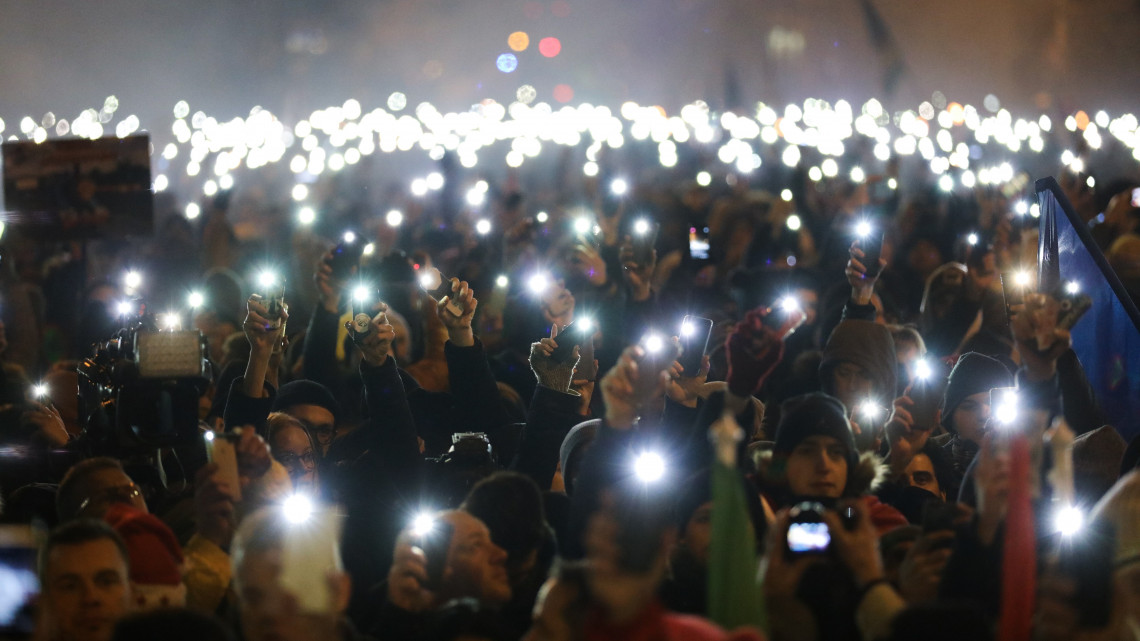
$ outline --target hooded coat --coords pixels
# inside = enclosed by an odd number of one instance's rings
[[[873,383],[875,395],[886,405],[893,401],[896,389],[897,363],[894,343],[889,330],[884,326],[871,321],[848,319],[836,326],[825,345],[819,369],[819,375],[824,392],[835,395],[831,379],[833,370],[842,362],[850,362],[862,368]]]

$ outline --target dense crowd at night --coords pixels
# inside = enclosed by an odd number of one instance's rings
[[[151,134],[153,230],[114,227],[113,196],[91,183],[74,187],[75,215],[60,228],[20,215],[0,227],[0,621],[5,638],[68,641],[159,639],[531,641],[658,640],[1140,639],[1140,448],[1136,424],[1117,424],[1074,340],[1091,290],[1111,279],[1118,306],[1140,299],[1140,179],[1136,117],[1080,114],[1014,121],[1008,111],[945,102],[891,115],[875,100],[857,109],[824,103],[713,114],[703,102],[670,117],[658,107],[552,109],[521,94],[509,108],[487,101],[465,114],[442,114],[426,103],[407,111],[404,95],[367,114],[355,100],[288,127],[260,109],[231,124],[176,106],[172,140]],[[1038,261],[1043,221],[1066,213],[1043,208],[1032,180],[1054,174],[1061,203],[1103,269],[1051,278]],[[48,132],[95,139],[106,135],[94,110],[59,128],[56,117],[18,125],[26,144],[50,143]],[[1122,359],[1113,385],[1131,390],[1138,374]],[[119,140],[140,133],[136,117],[118,126]],[[1113,335],[1100,340],[1134,348],[1138,339]],[[393,159],[414,157],[406,171],[392,170]]]

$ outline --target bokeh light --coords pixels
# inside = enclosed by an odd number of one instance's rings
[[[510,73],[516,70],[518,66],[518,59],[513,53],[504,53],[499,55],[496,61],[496,66],[498,70],[504,73]]]
[[[574,91],[568,84],[559,84],[554,87],[553,92],[553,96],[555,100],[562,103],[566,103],[572,100],[574,96]]]
[[[529,35],[525,32],[521,31],[517,31],[510,34],[508,38],[508,45],[512,51],[519,52],[525,51],[529,47],[530,41]]]
[[[539,45],[539,51],[544,57],[551,58],[556,57],[561,52],[562,46],[560,40],[554,37],[547,37],[540,40]]]

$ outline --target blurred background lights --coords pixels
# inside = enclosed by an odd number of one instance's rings
[[[427,188],[434,191],[442,188],[445,181],[443,174],[439,172],[432,172],[426,177],[425,182]]]
[[[793,193],[790,189],[786,189],[786,188],[781,191],[780,196],[782,201],[789,202],[793,200]]]
[[[492,225],[490,221],[486,219],[480,219],[476,224],[475,228],[477,233],[481,235],[486,235],[490,233],[492,229]]]
[[[696,176],[696,180],[697,184],[703,187],[708,187],[711,183],[711,174],[706,171],[700,171]]]
[[[802,226],[802,222],[800,218],[797,214],[792,214],[787,217],[786,224],[787,228],[792,231],[798,231]]]
[[[410,187],[410,192],[416,196],[424,196],[428,191],[427,180],[420,178],[412,181]]]
[[[124,276],[124,286],[129,290],[138,289],[142,283],[142,278],[141,273],[136,270],[128,270]]]
[[[397,227],[402,224],[404,217],[403,213],[397,209],[390,209],[385,216],[385,220],[388,225],[392,227]]]
[[[512,51],[519,52],[525,51],[529,46],[530,40],[529,35],[525,32],[517,31],[510,34],[507,41],[509,47]]]
[[[539,51],[544,57],[551,58],[556,57],[561,52],[562,46],[560,40],[554,37],[548,37],[540,39],[539,43]]]
[[[574,91],[568,84],[559,84],[554,87],[553,96],[556,101],[564,103],[571,101],[574,96]]]
[[[193,220],[199,217],[201,212],[200,206],[196,203],[190,202],[192,203],[187,204],[185,210],[185,217],[190,220]]]
[[[312,225],[316,218],[316,214],[314,209],[309,206],[305,206],[300,208],[297,215],[298,222],[302,225]]]
[[[303,184],[296,184],[292,189],[292,198],[296,201],[301,201],[307,198],[309,193],[309,190],[307,186]]]
[[[499,55],[496,61],[496,66],[498,70],[504,73],[510,73],[516,70],[518,66],[518,58],[512,53],[504,53]]]
[[[536,221],[539,223],[545,223],[549,220],[549,216],[546,211],[541,211],[536,214]]]

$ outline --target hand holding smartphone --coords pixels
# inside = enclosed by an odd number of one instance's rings
[[[453,294],[451,279],[447,278],[435,267],[426,267],[419,272],[419,283],[422,289],[427,292],[437,301],[442,301],[444,297],[449,298],[446,307],[448,312],[458,317],[462,316],[464,311]]]
[[[695,377],[699,373],[714,325],[711,319],[687,315],[682,320],[679,337],[682,354],[677,360],[682,367],[683,375],[687,377]]]
[[[218,465],[218,478],[230,487],[235,501],[241,501],[241,486],[237,463],[236,444],[239,437],[238,433],[220,433],[211,431],[204,434],[205,444],[208,462]]]

